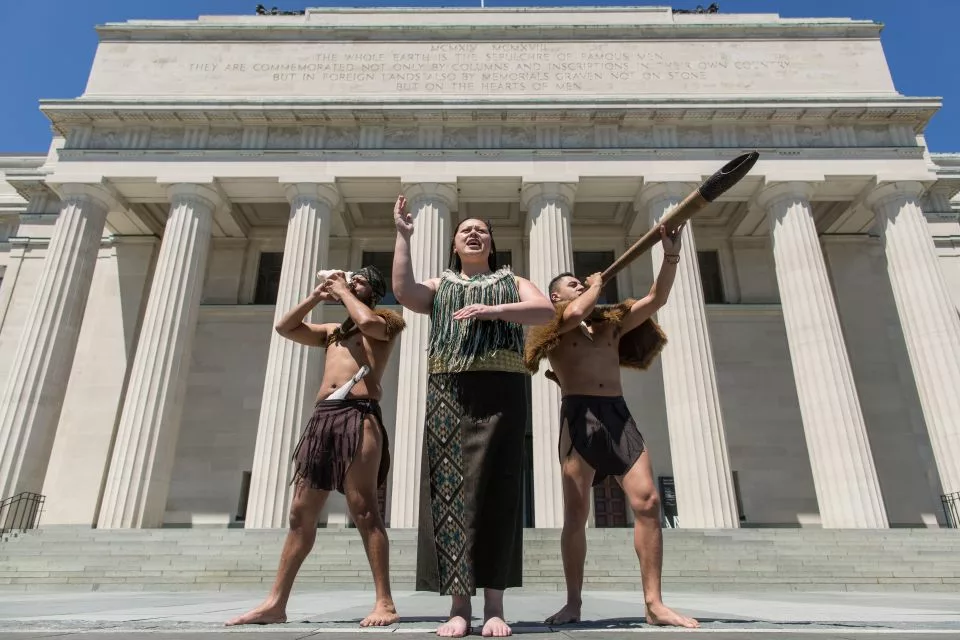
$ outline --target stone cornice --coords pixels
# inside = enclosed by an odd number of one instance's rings
[[[606,156],[653,152],[675,158],[693,150],[708,154],[713,150],[760,149],[806,158],[866,157],[915,158],[925,152],[916,135],[935,110],[935,103],[909,100],[910,108],[877,103],[827,107],[811,103],[757,106],[657,106],[640,110],[604,109],[443,110],[438,112],[296,109],[257,112],[225,109],[179,111],[172,108],[156,112],[135,109],[85,110],[87,105],[75,100],[65,112],[48,112],[66,139],[59,159],[112,159],[118,156],[165,156],[223,158],[235,156],[330,157],[345,153],[370,157],[414,153],[430,157],[464,153],[495,157],[534,151],[543,154],[599,153]],[[939,168],[944,177],[955,172],[952,168]]]
[[[546,123],[550,124],[583,122],[624,125],[648,123],[705,125],[721,123],[812,124],[844,126],[867,123],[908,125],[919,134],[942,104],[939,98],[885,97],[850,96],[825,99],[755,99],[627,100],[548,102],[539,99],[438,104],[406,97],[396,103],[382,102],[320,101],[294,102],[270,101],[253,103],[236,101],[154,102],[115,100],[41,100],[41,109],[61,136],[78,126],[132,125],[137,126],[282,126],[286,125],[331,126],[360,125],[381,126],[402,124],[427,125],[475,124],[498,125],[514,122]]]
[[[706,15],[674,14],[669,7],[563,7],[483,9],[470,7],[441,9],[385,8],[308,9],[302,16],[204,16],[197,20],[148,21],[140,20],[102,25],[97,29],[102,41],[155,39],[198,40],[275,40],[396,39],[400,38],[442,40],[467,37],[478,38],[514,39],[531,36],[573,38],[688,39],[803,38],[878,38],[883,25],[869,20],[836,19],[784,19],[775,14],[728,14]]]

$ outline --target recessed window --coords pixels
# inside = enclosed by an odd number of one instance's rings
[[[257,277],[257,284],[254,299],[254,304],[261,305],[275,305],[277,301],[283,258],[283,252],[262,252],[260,256]]]
[[[397,302],[392,290],[392,269],[394,252],[390,251],[365,251],[362,254],[360,267],[367,266],[373,266],[380,270],[386,282],[386,292],[380,303],[382,305],[396,305]]]
[[[579,279],[583,280],[594,273],[602,272],[615,261],[614,251],[573,251],[574,272]],[[613,304],[619,302],[619,296],[616,279],[614,277],[604,288],[598,301],[601,304]]]
[[[719,257],[719,252],[714,250],[708,251],[697,251],[697,255],[705,304],[723,304],[725,300]]]

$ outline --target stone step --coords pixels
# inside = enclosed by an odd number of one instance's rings
[[[893,590],[960,591],[960,532],[937,530],[840,531],[808,530],[740,530],[722,531],[665,530],[664,586],[679,590]],[[0,544],[0,590],[105,590],[264,589],[272,582],[286,531],[278,530],[206,529],[171,529],[126,531],[52,528],[9,537]],[[361,542],[355,529],[320,529],[314,551],[304,564],[297,582],[324,589],[369,589],[369,571]],[[586,589],[640,589],[640,575],[629,529],[592,529],[587,531],[588,555],[584,573]],[[558,530],[527,530],[524,545],[524,583],[528,588],[562,592],[564,585]],[[416,530],[390,530],[392,577],[396,589],[413,589],[417,555]]]

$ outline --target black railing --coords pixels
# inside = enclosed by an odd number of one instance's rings
[[[30,492],[24,492],[0,501],[0,534],[4,534],[17,531],[21,532],[37,527],[45,499],[43,495]]]
[[[960,491],[952,493],[941,495],[941,500],[946,518],[947,526],[950,528],[960,529]]]

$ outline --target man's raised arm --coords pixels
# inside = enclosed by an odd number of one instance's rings
[[[626,333],[641,325],[666,303],[675,280],[680,257],[682,224],[672,233],[668,234],[662,225],[660,229],[664,254],[662,264],[658,274],[650,290],[646,296],[634,303],[621,324],[622,333]]]
[[[325,346],[327,338],[327,332],[324,325],[303,322],[308,313],[321,302],[332,302],[336,299],[328,292],[322,290],[323,285],[319,285],[302,301],[296,306],[281,317],[275,324],[275,331],[285,338],[309,346]]]
[[[410,246],[410,238],[414,230],[413,215],[406,211],[406,201],[404,196],[400,195],[395,203],[394,218],[397,231],[392,273],[392,285],[394,294],[400,304],[406,308],[418,313],[426,314],[430,313],[435,292],[435,282],[431,280],[424,283],[417,283],[413,273]]]
[[[343,274],[338,272],[332,275],[328,280],[327,286],[329,291],[338,298],[361,333],[369,338],[382,341],[389,340],[388,328],[385,320],[374,312],[368,305],[360,301],[350,288]]]

